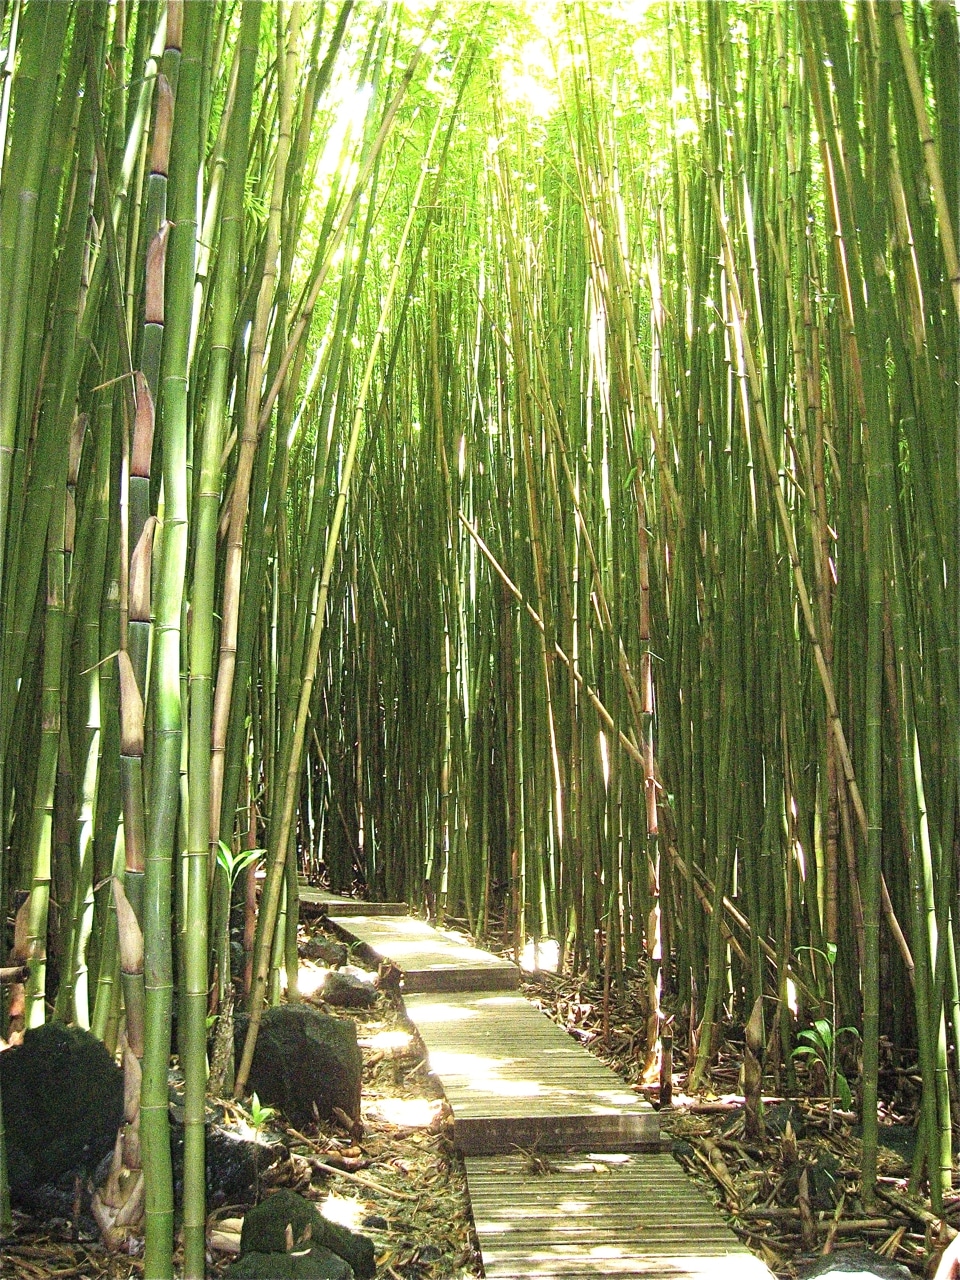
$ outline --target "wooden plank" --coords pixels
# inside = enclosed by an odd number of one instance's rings
[[[465,1165],[474,1218],[487,1280],[551,1280],[555,1277],[583,1278],[593,1276],[673,1280],[702,1277],[712,1280],[773,1280],[769,1269],[738,1241],[721,1217],[668,1155],[640,1155],[622,1152],[566,1155],[534,1161],[522,1154],[466,1158]]]
[[[403,993],[513,990],[519,985],[519,969],[512,963],[474,947],[458,935],[434,927],[414,917],[330,916],[330,923],[343,937],[360,943],[368,957],[375,962],[388,959],[403,971]]]
[[[430,1068],[440,1081],[454,1114],[455,1138],[464,1155],[487,1155],[522,1148],[551,1151],[588,1145],[594,1150],[638,1150],[659,1148],[659,1121],[656,1112],[611,1071],[518,993],[473,993],[465,994],[405,996],[405,1005],[428,1050]]]
[[[299,892],[300,906],[318,913],[340,917],[357,916],[404,916],[408,914],[409,909],[406,903],[386,902],[371,902],[335,894],[327,890],[309,888],[301,885]]]

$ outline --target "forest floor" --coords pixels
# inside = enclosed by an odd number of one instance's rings
[[[960,1191],[946,1198],[944,1231],[927,1201],[910,1189],[920,1095],[918,1067],[898,1064],[890,1045],[884,1045],[884,1067],[881,1080],[881,1130],[876,1203],[867,1211],[863,1203],[860,1173],[861,1145],[853,1116],[819,1095],[817,1072],[797,1063],[798,1088],[787,1097],[776,1078],[764,1078],[764,1138],[746,1138],[741,1078],[744,1045],[743,1027],[727,1027],[706,1087],[694,1098],[683,1094],[685,1046],[675,1031],[673,1105],[660,1111],[662,1141],[724,1215],[740,1239],[780,1277],[792,1279],[818,1254],[865,1247],[923,1276],[931,1273],[931,1262],[960,1225]],[[612,991],[605,1017],[602,985],[570,977],[541,973],[524,975],[524,992],[545,1012],[656,1105],[659,1086],[646,1090],[639,1082],[642,1073],[646,999],[645,983],[638,979],[619,994]]]
[[[675,1074],[674,1106],[660,1110],[663,1141],[721,1211],[739,1237],[781,1277],[792,1278],[809,1255],[863,1244],[925,1276],[940,1225],[924,1200],[909,1191],[910,1157],[919,1093],[919,1078],[909,1068],[887,1071],[878,1205],[865,1213],[859,1186],[860,1145],[849,1118],[835,1114],[831,1128],[826,1100],[804,1093],[767,1102],[764,1140],[747,1140],[738,1089],[743,1032],[728,1031],[706,1089],[694,1099],[680,1093],[683,1073]],[[361,1132],[321,1123],[304,1132],[277,1130],[288,1154],[263,1176],[261,1192],[282,1184],[314,1200],[328,1216],[372,1238],[376,1249],[378,1278],[385,1280],[471,1280],[482,1275],[462,1162],[452,1141],[452,1116],[437,1084],[427,1071],[425,1050],[395,995],[383,990],[371,1011],[333,1010],[308,995],[322,1010],[355,1019],[364,1060]],[[524,974],[523,990],[540,1008],[641,1092],[642,1051],[647,993],[639,980],[611,996],[605,1014],[601,987],[584,980],[555,974]],[[0,1276],[28,1280],[74,1277],[93,1280],[143,1276],[142,1259],[107,1254],[95,1239],[62,1220],[40,1221],[16,1213],[14,1239],[3,1242]],[[226,1270],[237,1244],[236,1220],[249,1205],[234,1205],[212,1212],[211,1277]],[[309,961],[301,962],[301,986],[306,990],[322,976]],[[948,1202],[947,1220],[960,1222],[960,1193]],[[682,1045],[676,1046],[674,1064],[685,1062]]]

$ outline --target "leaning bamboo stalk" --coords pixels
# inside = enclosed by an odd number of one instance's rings
[[[889,8],[916,118],[924,161],[937,214],[938,229],[944,258],[944,263],[957,311],[960,316],[960,264],[954,232],[954,216],[939,160],[936,143],[932,133],[916,59],[906,28],[902,0],[891,0]]]
[[[210,745],[211,741],[212,625],[217,531],[222,481],[222,456],[229,388],[228,381],[238,290],[236,266],[242,240],[242,191],[246,166],[257,42],[262,10],[260,0],[247,0],[243,8],[235,58],[234,101],[224,147],[225,172],[218,260],[220,267],[213,294],[210,322],[210,365],[207,381],[207,404],[201,448],[201,466],[195,513],[196,529],[192,595],[196,624],[190,639],[190,855],[198,859],[203,851],[209,875],[215,862],[213,851],[219,832],[219,817],[211,791]],[[225,957],[221,956],[220,987],[229,982],[229,972],[222,971]],[[199,823],[206,823],[203,834]]]

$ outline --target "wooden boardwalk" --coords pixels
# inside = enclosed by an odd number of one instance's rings
[[[427,1047],[430,1067],[443,1086],[454,1114],[455,1138],[464,1155],[471,1203],[487,1280],[583,1280],[596,1276],[643,1280],[773,1280],[767,1267],[744,1247],[671,1156],[659,1153],[659,1116],[611,1071],[518,993],[518,967],[410,916],[348,913],[327,894],[332,923],[343,937],[359,943],[369,959],[391,961],[403,970],[405,1007]]]
[[[377,903],[335,894],[327,890],[310,888],[306,886],[300,886],[298,895],[301,905],[309,911],[330,916],[344,917],[363,916],[406,916],[410,908],[404,903]]]
[[[403,972],[403,994],[422,992],[497,991],[516,989],[519,984],[519,971],[516,965],[472,946],[458,935],[437,929],[415,917],[350,916],[330,915],[330,924],[345,937],[359,942],[367,956],[376,963],[383,959],[396,964]]]
[[[673,1280],[699,1276],[716,1280],[772,1280],[768,1267],[738,1242],[715,1210],[668,1154],[589,1154],[531,1159],[525,1152],[507,1156],[465,1159],[468,1187],[487,1280],[547,1280],[599,1276]]]
[[[465,1155],[495,1154],[521,1147],[551,1152],[585,1144],[594,1150],[621,1151],[660,1147],[658,1115],[610,1070],[521,995],[516,992],[405,996],[406,1009],[428,1048],[430,1070],[439,1080],[454,1112],[456,1142]]]

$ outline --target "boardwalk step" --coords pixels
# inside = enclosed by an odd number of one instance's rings
[[[482,1155],[528,1148],[544,1151],[587,1146],[596,1151],[657,1149],[659,1142],[659,1119],[651,1107],[622,1083],[621,1079],[518,993],[473,993],[465,994],[404,996],[405,1007],[428,1048],[430,1069],[439,1080],[454,1112],[456,1142],[465,1155]]]
[[[669,1155],[580,1154],[542,1158],[518,1153],[465,1160],[469,1192],[487,1280],[551,1280],[555,1277],[583,1278],[593,1276],[673,1280],[702,1277],[714,1280],[773,1280],[767,1267],[744,1247]]]
[[[372,902],[338,895],[326,890],[312,889],[301,885],[298,896],[302,907],[317,913],[341,917],[356,916],[404,916],[408,914],[409,909],[406,903],[390,902]]]
[[[403,994],[423,992],[495,991],[515,989],[519,984],[519,971],[515,964],[472,946],[457,935],[437,929],[414,917],[344,916],[330,915],[330,924],[346,938],[358,941],[369,958],[376,962],[387,960],[397,965],[404,974]]]

